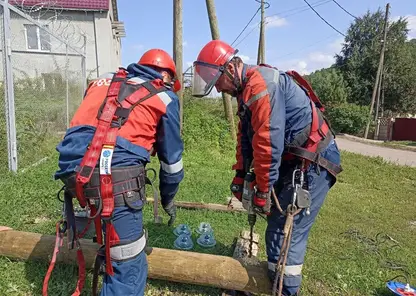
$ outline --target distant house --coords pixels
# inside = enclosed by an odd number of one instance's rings
[[[62,69],[66,69],[73,75],[81,75],[81,66],[82,60],[79,54],[73,48],[86,55],[85,63],[87,76],[91,78],[96,77],[106,72],[115,70],[121,63],[121,38],[125,36],[124,25],[119,20],[117,8],[117,0],[9,0],[10,4],[50,30],[52,35],[41,29],[34,23],[18,13],[11,11],[11,35],[12,67],[15,76],[23,75],[36,76],[53,72],[62,72]],[[63,39],[71,46],[69,47],[56,37]]]

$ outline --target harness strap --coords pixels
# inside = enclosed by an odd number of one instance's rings
[[[63,233],[61,233],[60,228],[62,221],[61,221],[56,224],[56,236],[54,249],[52,258],[45,277],[44,279],[42,293],[43,296],[48,296],[48,286],[49,280],[55,266],[57,255],[59,252],[60,248],[63,244]]]
[[[296,156],[304,159],[310,162],[316,163],[318,165],[324,168],[335,177],[338,174],[343,171],[342,167],[336,164],[331,162],[325,158],[321,157],[319,153],[313,153],[306,149],[301,147],[296,147],[290,146],[285,149],[286,152]]]
[[[310,98],[323,113],[325,110],[317,95],[315,93],[309,83],[297,72],[293,70],[286,71],[286,73],[292,77],[303,90],[307,93]]]
[[[48,288],[49,280],[55,266],[56,262],[57,256],[63,244],[64,233],[66,232],[66,225],[64,221],[59,221],[56,225],[56,236],[54,249],[52,258],[43,282],[42,295],[44,296],[48,296]],[[85,283],[86,273],[85,259],[81,248],[77,239],[76,242],[78,247],[77,254],[77,261],[79,266],[78,275],[78,279],[76,289],[72,294],[72,296],[80,296],[82,290]],[[59,227],[64,224],[64,228],[63,230]]]
[[[82,207],[86,207],[86,199],[84,195],[84,185],[90,181],[94,170],[98,160],[100,157],[100,188],[101,202],[100,206],[101,212],[94,210],[97,219],[100,218],[104,221],[106,228],[105,250],[106,258],[106,273],[111,276],[115,274],[111,265],[110,248],[119,243],[120,239],[112,223],[112,217],[114,209],[114,200],[111,167],[112,158],[116,143],[118,129],[123,125],[132,109],[142,102],[152,97],[158,93],[166,90],[162,80],[148,81],[142,84],[126,97],[119,99],[119,93],[127,78],[127,70],[120,68],[113,78],[108,89],[107,95],[101,106],[97,115],[98,119],[98,124],[89,148],[81,161],[80,168],[76,176],[76,189],[77,197]],[[134,95],[144,89],[148,92],[148,94]],[[102,244],[102,237],[97,235],[97,239],[98,243]],[[101,226],[96,219],[96,224],[101,231]],[[118,109],[119,113],[122,117],[116,115]],[[94,204],[91,208],[95,208]]]
[[[83,194],[83,187],[90,179],[97,162],[100,155],[99,151],[101,150],[107,133],[117,108],[116,99],[122,84],[127,76],[127,72],[121,68],[113,77],[107,92],[107,101],[101,114],[98,121],[98,124],[89,148],[83,158],[80,165],[80,169],[77,173],[77,185],[76,187],[77,197],[82,207],[86,207],[86,200]]]

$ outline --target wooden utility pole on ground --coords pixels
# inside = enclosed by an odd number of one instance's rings
[[[182,34],[183,30],[182,21],[182,0],[173,0],[173,8],[174,6],[173,13],[173,58],[176,65],[177,75],[182,87],[180,91],[177,94],[179,98],[180,108],[180,123],[181,135],[183,130],[183,39]]]
[[[380,55],[380,59],[378,69],[374,86],[373,90],[371,103],[370,108],[370,112],[369,117],[365,131],[364,138],[367,138],[370,124],[372,120],[372,115],[375,101],[379,84],[380,77],[382,73],[384,64],[384,59],[385,47],[387,42],[386,37],[387,39],[387,31],[388,19],[390,4],[388,3],[387,2],[385,16],[385,21],[383,31],[383,36],[384,34],[383,41]]]
[[[224,289],[244,291],[260,294],[270,295],[271,285],[267,275],[267,262],[262,262],[257,265],[249,265],[239,260],[230,257],[207,254],[196,252],[154,248],[147,246],[146,250],[148,265],[148,278],[198,285],[212,286]],[[0,255],[14,259],[25,260],[41,260],[49,262],[54,249],[55,237],[51,235],[46,235],[12,230],[0,226]],[[80,239],[85,261],[86,268],[91,270],[94,266],[95,256],[99,248],[98,244],[86,239]],[[77,264],[76,250],[69,251],[66,247],[62,247],[56,258],[57,262]],[[64,237],[64,246],[68,243]]]
[[[266,0],[261,0],[261,16],[260,31],[259,40],[258,51],[257,64],[264,63],[265,63],[265,12],[264,1]]]
[[[235,140],[237,139],[234,120],[233,112],[232,108],[231,99],[232,99],[230,95],[223,93],[222,92],[222,96],[224,105],[224,109],[226,117],[229,123],[229,127],[231,132],[232,139]],[[216,15],[215,10],[214,0],[206,0],[206,3],[209,20],[212,38],[214,40],[218,40],[220,37],[218,28],[218,24]]]

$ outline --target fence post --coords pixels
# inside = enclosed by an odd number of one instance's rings
[[[65,70],[66,88],[66,125],[68,129],[69,127],[69,89],[68,72],[68,46],[66,43],[66,53]]]
[[[8,150],[8,165],[10,171],[17,172],[18,167],[17,164],[17,146],[16,133],[15,112],[14,93],[13,76],[11,60],[11,39],[10,16],[9,4],[8,1],[0,1],[0,4],[3,8],[3,30],[2,34],[3,40],[3,44],[4,72],[5,84],[4,82],[5,94],[5,108],[7,128]]]
[[[87,87],[87,83],[86,64],[86,57],[87,51],[86,47],[87,43],[87,37],[85,34],[83,37],[84,40],[83,45],[83,51],[84,55],[81,56],[81,61],[82,77],[83,81],[82,86],[83,84],[83,89],[82,98],[83,98]]]

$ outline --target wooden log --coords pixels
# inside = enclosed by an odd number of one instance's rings
[[[179,201],[175,201],[175,205],[180,208],[193,209],[205,209],[217,211],[234,212],[245,212],[246,210],[242,207],[241,203],[237,199],[233,198],[231,203],[230,206],[223,204],[204,203],[192,202]],[[147,202],[152,203],[153,203],[154,199],[152,198],[146,198]]]
[[[151,248],[150,254],[147,256],[149,267],[148,278],[157,279],[183,283],[210,286],[232,290],[248,291],[249,292],[270,294],[271,287],[267,277],[267,263],[265,262],[258,266],[251,266],[241,261],[230,257],[158,248]],[[53,251],[55,239],[55,236],[19,231],[4,229],[6,230],[0,231],[0,256],[4,256],[22,260],[40,260],[49,261]],[[87,268],[92,268],[95,255],[98,245],[89,240],[82,239],[81,243],[84,254],[86,260]],[[66,248],[65,240],[57,259],[58,262],[74,264],[76,261],[76,250],[70,251]]]

